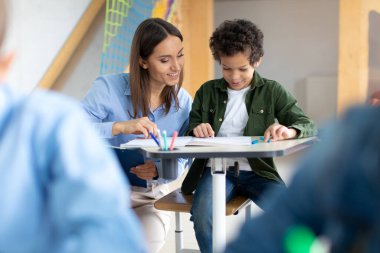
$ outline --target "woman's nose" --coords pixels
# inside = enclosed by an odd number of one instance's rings
[[[174,60],[172,64],[171,68],[173,71],[177,71],[181,70],[181,62],[178,60]]]

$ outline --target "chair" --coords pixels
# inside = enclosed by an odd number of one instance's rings
[[[181,192],[180,187],[167,195],[156,201],[154,205],[156,209],[167,211],[171,211],[175,212],[175,237],[176,253],[181,253],[200,252],[195,250],[183,249],[183,235],[182,224],[180,212],[189,213],[192,205],[192,195],[186,195]],[[237,214],[243,207],[246,210],[245,215],[246,220],[251,217],[251,201],[249,198],[241,196],[235,196],[232,200],[227,203],[226,208],[226,215]]]

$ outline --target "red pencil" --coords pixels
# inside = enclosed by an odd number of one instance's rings
[[[178,133],[177,131],[174,131],[171,142],[169,150],[172,151],[174,149],[174,145],[176,137],[177,137]]]

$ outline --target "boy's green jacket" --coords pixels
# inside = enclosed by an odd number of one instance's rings
[[[254,77],[252,80],[251,87],[246,96],[245,101],[249,117],[247,124],[244,131],[244,136],[262,136],[267,128],[277,120],[282,125],[296,129],[298,133],[297,138],[302,138],[316,135],[316,127],[312,121],[306,116],[298,105],[296,99],[279,84],[275,81],[262,78],[255,70]],[[200,87],[195,96],[190,114],[188,135],[193,135],[193,129],[201,123],[210,123],[216,136],[223,122],[228,99],[227,90],[227,82],[223,79],[215,79],[207,82]],[[250,158],[248,161],[253,171],[260,176],[274,180],[283,181],[275,168],[273,158]],[[199,180],[207,163],[207,159],[195,159],[192,164],[188,173],[182,185],[181,189],[183,193],[189,194],[194,191]]]

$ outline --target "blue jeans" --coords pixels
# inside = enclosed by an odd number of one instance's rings
[[[193,221],[196,238],[200,249],[202,253],[212,252],[212,179],[211,170],[208,166],[204,171],[195,191],[193,198],[192,207],[190,212],[191,216],[190,220]],[[236,195],[247,196],[261,208],[265,211],[265,206],[262,201],[263,193],[270,189],[273,190],[284,190],[285,186],[283,183],[261,177],[256,174],[252,171],[241,171],[238,177],[235,176],[234,172],[227,171],[226,180],[226,203]]]

